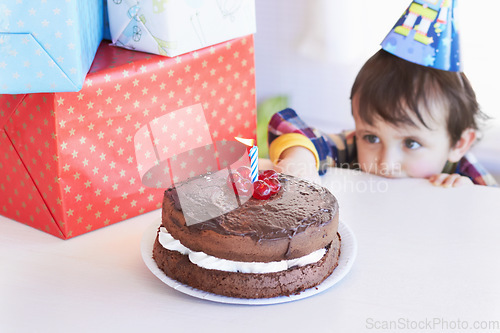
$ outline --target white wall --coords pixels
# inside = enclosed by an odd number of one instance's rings
[[[259,102],[269,97],[277,95],[288,95],[290,104],[308,123],[327,132],[333,132],[354,127],[350,112],[349,92],[356,74],[364,62],[380,48],[379,44],[411,2],[407,0],[256,0],[257,18],[257,32],[255,40],[257,87],[257,98]],[[500,102],[497,97],[500,93],[500,48],[498,22],[500,10],[500,0],[460,0],[458,4],[458,16],[460,20],[462,56],[465,71],[474,86],[483,111],[494,118],[484,131],[484,138],[474,149],[478,157],[491,172],[500,174]]]

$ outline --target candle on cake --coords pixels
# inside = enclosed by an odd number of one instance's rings
[[[254,145],[254,140],[252,139],[247,139],[235,137],[236,140],[249,147],[252,147],[249,149],[250,165],[250,179],[252,183],[256,182],[258,179],[258,147]]]

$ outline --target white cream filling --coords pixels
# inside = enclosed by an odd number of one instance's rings
[[[160,243],[164,248],[172,251],[176,251],[184,255],[188,255],[190,261],[197,266],[207,269],[212,269],[231,272],[252,273],[272,273],[286,270],[291,267],[302,266],[317,262],[325,255],[326,249],[320,249],[300,258],[270,262],[245,262],[223,259],[208,255],[202,252],[193,251],[183,245],[170,234],[164,227],[160,227],[159,238]]]

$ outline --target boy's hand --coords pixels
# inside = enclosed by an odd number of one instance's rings
[[[447,188],[452,187],[456,187],[468,185],[473,185],[473,183],[470,178],[456,174],[450,174],[443,173],[435,175],[434,175],[429,178],[429,180],[433,185]]]
[[[287,148],[281,155],[280,159],[274,167],[276,171],[301,178],[320,184],[320,178],[316,166],[316,160],[312,152],[306,148],[299,146]]]

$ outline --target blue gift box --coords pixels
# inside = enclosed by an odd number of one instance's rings
[[[109,17],[107,7],[107,0],[103,0],[104,17],[103,18],[104,22],[103,33],[103,39],[110,40],[110,42],[112,38],[111,37],[109,21]]]
[[[0,93],[14,94],[25,93],[76,91],[80,90],[103,36],[103,0],[71,0],[59,1],[45,0],[34,2],[28,1],[0,0]]]

